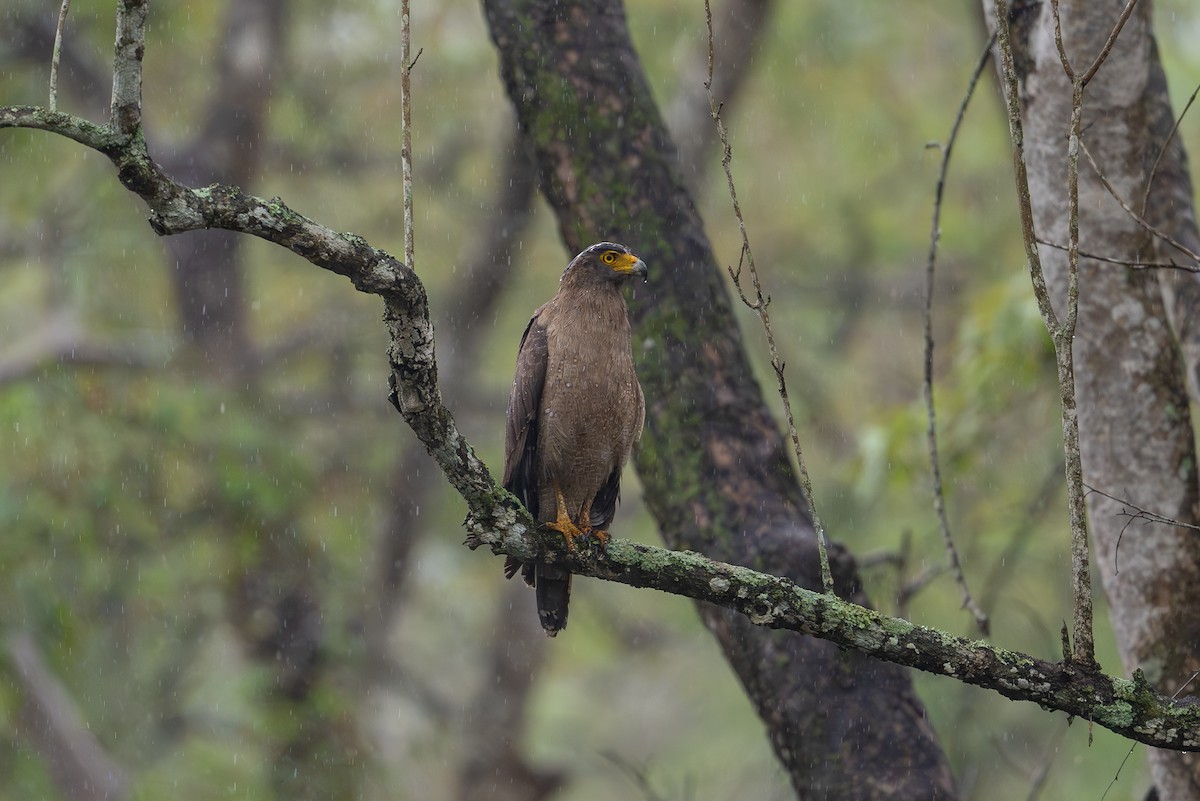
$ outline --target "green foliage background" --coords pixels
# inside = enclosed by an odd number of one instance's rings
[[[276,247],[247,243],[251,336],[266,346],[314,329],[316,341],[268,367],[259,386],[215,386],[182,362],[163,248],[102,157],[48,135],[6,130],[0,138],[0,354],[14,359],[28,340],[63,321],[46,310],[69,309],[90,342],[138,345],[162,356],[150,369],[41,364],[0,388],[0,632],[32,631],[103,745],[133,774],[135,798],[267,798],[281,742],[305,726],[320,727],[345,747],[306,762],[315,796],[450,799],[465,706],[489,680],[478,661],[500,614],[533,615],[532,600],[508,610],[498,560],[460,547],[461,501],[445,488],[420,515],[424,527],[393,647],[404,673],[379,695],[364,656],[363,633],[391,463],[413,440],[386,402],[385,336],[378,303]],[[874,603],[894,611],[902,581],[893,562],[871,558],[907,550],[904,581],[946,561],[932,514],[920,387],[923,273],[939,151],[985,37],[978,4],[851,2],[782,3],[753,60],[753,75],[729,120],[738,188],[777,327],[819,504],[831,533],[859,554]],[[994,620],[993,641],[1049,658],[1060,652],[1058,629],[1068,613],[1068,558],[1052,353],[1034,307],[1020,252],[1005,128],[992,79],[985,75],[956,148],[944,210],[935,315],[938,408],[950,514],[970,584]],[[638,765],[664,799],[787,798],[791,792],[746,698],[685,600],[579,580],[570,630],[553,642],[531,700],[524,743],[533,761],[569,773],[563,800],[634,798],[639,792],[619,763]],[[287,26],[288,50],[271,104],[267,169],[247,188],[394,252],[401,251],[397,2],[295,3]],[[439,319],[473,235],[483,224],[512,120],[478,5],[465,0],[413,4],[415,122],[417,265]],[[1104,731],[942,679],[918,675],[917,684],[967,799],[1023,798],[1043,767],[1046,798],[1100,798],[1129,745]],[[302,580],[321,600],[327,679],[301,710],[269,701],[270,670],[241,647],[238,631],[266,624],[237,615],[237,584],[264,564],[280,564],[280,586]],[[501,464],[502,423],[515,346],[529,311],[548,296],[567,258],[543,209],[521,242],[522,263],[489,327],[472,397],[447,401],[487,463]],[[223,3],[155,4],[146,58],[146,120],[153,153],[193,135],[210,85]],[[629,3],[630,27],[661,104],[702,77],[703,6],[647,0]],[[0,677],[0,799],[54,797],[48,775],[17,727],[18,694],[10,675]],[[1179,110],[1200,72],[1195,40],[1200,13],[1181,0],[1155,4],[1159,38]],[[913,598],[904,611],[919,622],[972,634],[953,581],[943,573]],[[714,154],[699,201],[720,258],[735,263],[740,242]],[[46,64],[18,61],[0,29],[0,103],[43,103]],[[68,35],[106,61],[112,37],[111,1],[74,3]],[[632,474],[616,534],[656,541]],[[1147,782],[1136,754],[1107,797],[1140,799]],[[743,330],[769,378],[757,319],[742,310]],[[1123,671],[1103,623],[1097,636],[1105,669]],[[1196,125],[1181,128],[1194,155]]]

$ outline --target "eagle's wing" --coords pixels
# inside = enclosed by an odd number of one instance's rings
[[[546,327],[538,320],[543,309],[539,309],[530,320],[521,340],[507,414],[503,487],[518,497],[535,518],[539,518],[537,480],[535,458],[538,441],[538,416],[547,369],[548,349]]]

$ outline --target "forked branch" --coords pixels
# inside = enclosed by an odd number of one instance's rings
[[[1068,248],[1069,267],[1066,317],[1061,321],[1052,305],[1038,249],[1024,150],[1024,135],[1009,24],[1009,10],[1006,0],[994,0],[995,24],[1006,108],[1013,150],[1014,170],[1026,260],[1038,307],[1054,346],[1058,378],[1071,536],[1074,646],[1071,659],[1083,667],[1095,668],[1089,546],[1084,498],[1072,347],[1078,306],[1078,240],[1077,185],[1074,192],[1074,203]],[[1077,156],[1079,116],[1073,118],[1069,149]],[[1061,45],[1061,35],[1056,34],[1065,68],[1073,76]],[[1077,179],[1077,157],[1074,173],[1068,180]]]

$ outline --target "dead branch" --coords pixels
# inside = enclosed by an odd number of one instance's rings
[[[1073,659],[1083,665],[1095,667],[1089,545],[1084,498],[1072,347],[1078,308],[1078,214],[1077,169],[1068,171],[1068,183],[1074,185],[1069,244],[1068,306],[1065,320],[1060,320],[1052,305],[1038,249],[1024,149],[1024,134],[1009,24],[1009,12],[1006,0],[994,0],[994,15],[1007,113],[1013,150],[1014,169],[1027,264],[1039,310],[1054,345],[1059,387],[1071,534],[1074,648]],[[1070,150],[1077,154],[1079,106],[1075,104]],[[1064,53],[1064,68],[1071,71]]]
[[[964,576],[958,552],[951,534],[946,508],[939,456],[933,388],[933,364],[934,342],[932,322],[936,256],[940,235],[940,220],[943,195],[953,147],[968,105],[988,60],[995,38],[994,34],[986,44],[970,79],[967,90],[958,110],[945,145],[940,148],[942,155],[936,187],[927,261],[924,314],[924,358],[923,393],[927,417],[927,443],[931,467],[934,510],[953,574],[962,594],[962,606],[970,611],[982,633],[987,637],[990,626],[988,617],[973,599]]]
[[[760,280],[754,261],[745,223],[737,197],[731,168],[732,152],[727,133],[720,114],[720,108],[712,91],[714,57],[712,12],[710,0],[705,0],[708,40],[708,70],[705,84],[711,113],[722,148],[723,156],[721,162],[724,169],[731,201],[742,239],[742,246],[738,269],[729,268],[729,272],[742,302],[758,316],[764,328],[778,392],[782,401],[799,474],[801,491],[813,523],[823,586],[827,593],[833,593],[833,579],[828,556],[828,538],[815,505],[810,477],[804,459],[784,376],[784,363],[779,355],[767,308],[770,302],[770,296],[764,297]],[[748,299],[740,281],[744,261],[750,275],[755,296],[753,303]]]

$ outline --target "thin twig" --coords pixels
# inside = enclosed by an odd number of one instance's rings
[[[1061,323],[1053,309],[1039,253],[1024,152],[1023,127],[1006,0],[994,0],[994,11],[1007,115],[1010,128],[1018,200],[1027,264],[1039,310],[1054,345],[1059,388],[1071,535],[1074,646],[1072,661],[1083,667],[1095,668],[1089,549],[1083,487],[1072,349],[1078,297],[1077,273],[1068,276],[1068,306],[1066,320]],[[1077,268],[1078,231],[1076,214],[1071,249],[1076,250],[1074,261]],[[1072,142],[1078,142],[1078,116],[1073,115]],[[1074,99],[1082,100],[1077,91]]]
[[[1170,132],[1153,164],[1148,177],[1141,204],[1140,215],[1144,217],[1147,210],[1150,193],[1159,165],[1169,148],[1184,117],[1200,92],[1200,85],[1199,83],[1175,121]]]
[[[1153,236],[1166,242],[1200,265],[1200,255],[1191,250],[1168,234],[1154,227],[1131,208],[1115,189],[1101,170],[1088,149],[1081,141],[1081,149],[1102,185],[1137,225],[1141,227]]]
[[[646,801],[667,801],[666,797],[657,792],[649,778],[647,770],[643,767],[637,765],[613,751],[601,751],[600,756],[607,760],[624,773],[639,790]]]
[[[946,568],[945,564],[938,562],[927,566],[910,579],[906,579],[897,589],[896,597],[897,613],[898,617],[908,618],[907,604],[927,586],[945,572]]]
[[[1055,44],[1065,73],[1069,81],[1074,85],[1078,85],[1080,89],[1085,88],[1108,57],[1120,33],[1134,10],[1138,0],[1129,0],[1111,31],[1105,44],[1092,63],[1082,76],[1077,76],[1067,56],[1063,42],[1059,0],[1051,0],[1052,15],[1055,27]]]
[[[941,148],[942,156],[936,187],[926,270],[926,289],[924,315],[924,370],[923,391],[928,421],[927,439],[932,475],[934,507],[944,545],[948,554],[952,572],[962,594],[962,606],[970,611],[982,633],[986,636],[990,628],[988,617],[976,603],[967,585],[958,552],[951,535],[945,503],[938,448],[933,390],[933,366],[934,340],[932,326],[936,255],[940,236],[940,219],[943,196],[952,150],[966,111],[980,77],[988,62],[995,39],[994,35],[989,39],[973,72],[966,91],[958,110],[945,146]]]
[[[70,0],[62,0],[56,30],[50,70],[49,89],[49,111],[57,111],[58,77],[62,48],[62,44],[66,21],[68,15]]]
[[[1051,0],[1052,16],[1054,23],[1054,38],[1061,65],[1062,65],[1069,81],[1073,83],[1076,81],[1076,75],[1072,67],[1064,46],[1062,34],[1061,18],[1059,8],[1059,0]]]
[[[401,25],[400,48],[401,73],[400,80],[402,144],[401,147],[403,212],[404,250],[404,261],[411,268],[415,269],[414,248],[413,188],[411,135],[412,117],[410,73],[420,55],[410,61],[410,19],[409,0],[401,0]]]
[[[1137,744],[1135,742],[1130,748],[1118,766],[1116,772],[1100,798],[1100,801],[1104,801],[1119,779],[1121,772],[1136,748]]]
[[[1078,157],[1080,149],[1085,149],[1081,136],[1083,97],[1084,88],[1108,57],[1119,34],[1138,0],[1129,0],[1102,49],[1084,75],[1076,77],[1061,44],[1061,19],[1057,0],[1052,5],[1061,63],[1072,83],[1071,119],[1068,141],[1067,181],[1068,201],[1068,278],[1067,319],[1054,337],[1064,412],[1064,447],[1067,464],[1068,493],[1072,526],[1072,563],[1075,636],[1074,659],[1090,666],[1095,666],[1093,635],[1089,545],[1087,533],[1074,380],[1072,349],[1078,313],[1079,277],[1079,210]]]
[[[1086,87],[1110,54],[1115,42],[1132,13],[1139,0],[1129,0],[1104,45],[1092,64],[1080,79],[1081,86]]]
[[[1026,801],[1037,801],[1048,777],[1052,766],[1059,752],[1059,747],[1067,732],[1069,724],[1065,722],[1060,724],[1059,728],[1043,751],[1043,756],[1031,777],[1029,791],[1026,797]]]
[[[755,266],[744,219],[736,193],[731,167],[731,148],[718,105],[712,90],[714,55],[712,12],[710,0],[705,0],[708,41],[708,72],[705,84],[711,112],[722,147],[722,162],[734,211],[742,238],[742,246],[738,270],[728,269],[742,301],[757,314],[764,327],[772,366],[776,377],[778,391],[782,401],[799,473],[801,490],[812,518],[819,558],[823,589],[830,594],[833,590],[833,581],[828,556],[828,544],[824,526],[817,512],[812,492],[811,481],[804,459],[784,376],[784,364],[779,355],[767,310],[770,300],[769,296],[764,297],[760,280]],[[743,261],[750,273],[755,299],[752,303],[743,290],[741,280]]]
[[[1125,499],[1113,495],[1086,484],[1089,493],[1095,493],[1116,502],[1133,509],[1136,514],[1124,510],[1120,513],[1137,520],[1200,531],[1200,525],[1188,523],[1168,517],[1144,508]]]
[[[1086,251],[1081,248],[1078,254],[1083,258],[1095,261],[1123,266],[1138,270],[1147,269],[1171,269],[1195,273],[1200,271],[1200,265],[1185,265],[1170,261],[1166,262],[1144,261],[1133,261],[1100,255]],[[1039,238],[1038,244],[1063,251],[1068,249],[1067,245]]]

